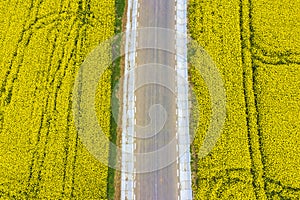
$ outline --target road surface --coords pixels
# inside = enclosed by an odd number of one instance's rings
[[[135,176],[136,185],[134,191],[136,199],[151,200],[161,199],[165,200],[172,199],[178,199],[179,193],[179,178],[177,172],[179,167],[176,161],[177,152],[175,143],[170,143],[176,138],[176,94],[168,89],[157,84],[151,84],[137,89],[138,83],[143,81],[144,78],[150,74],[155,75],[158,80],[167,81],[172,85],[176,85],[176,79],[174,74],[160,71],[155,68],[155,64],[148,64],[151,63],[161,64],[175,69],[176,62],[174,53],[176,44],[175,37],[163,37],[158,30],[157,32],[140,32],[136,38],[137,42],[136,61],[136,67],[142,67],[147,63],[147,70],[142,70],[142,72],[136,72],[135,77],[136,88],[135,89],[135,106],[136,110],[135,117],[137,126],[146,126],[151,123],[149,112],[151,106],[158,104],[162,105],[166,111],[167,115],[167,121],[162,129],[152,137],[146,138],[138,138],[144,134],[136,128],[136,146],[135,153],[145,153],[154,152],[169,144],[170,150],[159,155],[155,155],[149,159],[149,157],[136,157],[135,168],[139,171],[146,166],[151,166],[155,168],[159,166],[161,161],[169,159],[175,161],[171,164],[161,169],[149,172],[137,173]],[[148,27],[158,27],[171,29],[175,31],[175,0],[139,0],[137,29]],[[143,49],[139,50],[139,45],[142,41],[162,45],[167,49],[173,50],[170,53],[163,50],[153,49]],[[156,112],[153,120],[158,121],[163,120],[163,115]]]

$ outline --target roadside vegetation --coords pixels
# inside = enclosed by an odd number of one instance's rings
[[[111,111],[112,112],[113,108],[116,112],[117,110],[115,118],[112,113],[111,113],[110,118],[110,141],[118,146],[120,141],[120,131],[118,125],[119,116],[120,108],[120,98],[121,100],[120,92],[121,88],[119,84],[121,84],[120,82],[122,70],[121,71],[122,60],[122,56],[116,58],[113,62],[111,68],[111,87],[114,91],[111,96]],[[109,200],[118,199],[120,198],[119,188],[121,187],[120,179],[120,173],[113,168],[108,168],[108,180],[107,195]],[[115,35],[121,34],[123,27],[123,20],[124,20],[123,16],[125,11],[125,7],[126,1],[124,0],[115,0],[115,26],[114,31]],[[110,148],[109,161],[113,167],[117,162],[118,156],[121,155],[116,155],[116,151],[112,148]],[[115,46],[114,52],[120,55],[121,51],[120,46]]]

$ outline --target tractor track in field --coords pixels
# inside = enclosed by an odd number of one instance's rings
[[[65,51],[65,47],[63,47],[63,52],[60,59],[59,64],[54,74],[53,78],[50,82],[50,84],[49,88],[55,88],[54,96],[53,101],[53,107],[54,107],[52,112],[56,112],[56,104],[58,93],[62,84],[62,80],[64,76],[65,77],[68,66],[70,66],[71,61],[74,57],[76,53],[76,48],[77,50],[78,46],[79,35],[80,29],[84,27],[84,25],[80,27],[80,22],[79,22],[75,19],[71,26],[69,30],[69,33],[67,37],[65,42],[69,41],[70,33],[73,28],[74,24],[79,24],[79,29],[76,34],[74,41],[74,44],[71,51],[70,55],[66,56],[64,52]],[[65,145],[64,143],[65,149],[64,166],[65,166],[63,170],[63,186],[62,195],[64,194],[65,186],[66,175],[67,165],[69,153],[69,145],[70,147],[69,140],[69,130],[71,118],[71,114],[72,104],[71,100],[69,97],[68,110],[67,120],[66,129],[67,127],[65,138]],[[50,129],[50,120],[54,120],[50,117],[47,121],[46,129],[46,140],[44,144],[41,145],[45,147],[44,148],[42,158],[42,162],[39,167],[36,168],[39,169],[37,179],[41,181],[41,170],[43,167],[46,156],[47,142],[48,144]],[[74,174],[76,162],[76,158],[78,142],[78,136],[76,136],[75,153],[74,159],[73,166],[72,184],[74,184]],[[62,66],[61,62],[64,57],[68,57],[68,61],[66,63],[61,76],[57,75],[59,72]],[[54,81],[57,80],[57,76],[59,77],[58,80],[56,87],[54,87]],[[39,188],[39,181],[37,181],[35,187]],[[47,98],[47,106],[49,102],[49,95]],[[29,182],[32,176],[32,168],[31,171]],[[38,144],[40,141],[40,137],[39,135]],[[71,91],[67,91],[70,93],[71,95]],[[74,189],[74,186],[71,187]],[[33,160],[35,160],[34,157]],[[35,192],[38,193],[38,191]],[[73,194],[73,192],[70,193]]]
[[[49,5],[56,9],[49,9],[46,1],[40,0],[8,5],[10,9],[22,13],[20,18],[13,14],[7,16],[13,20],[6,23],[4,27],[14,31],[14,25],[19,24],[18,29],[11,42],[3,37],[9,33],[2,30],[1,41],[1,46],[10,45],[10,49],[3,64],[0,86],[0,135],[4,134],[4,139],[9,132],[19,135],[23,132],[15,132],[9,125],[17,122],[9,120],[16,115],[20,108],[13,109],[17,105],[25,105],[26,109],[21,113],[25,114],[25,121],[30,127],[26,130],[22,124],[18,130],[25,130],[25,134],[30,137],[20,142],[30,147],[26,155],[27,162],[24,168],[25,173],[21,174],[15,173],[10,176],[0,178],[8,179],[16,176],[22,176],[22,181],[18,184],[23,188],[18,191],[14,189],[12,183],[0,183],[0,197],[29,198],[37,198],[47,194],[49,190],[59,190],[58,198],[64,198],[68,197],[75,198],[82,195],[91,195],[92,191],[82,193],[77,191],[85,189],[77,183],[83,179],[81,174],[83,158],[85,152],[73,123],[72,106],[72,96],[74,80],[77,68],[79,68],[89,50],[94,47],[89,42],[100,42],[111,36],[113,17],[109,15],[103,17],[103,13],[112,14],[112,9],[106,9],[105,5],[112,7],[113,3],[105,2],[100,4],[95,1],[88,0],[62,1]],[[94,41],[95,29],[99,29],[99,26],[108,30],[97,35],[99,41]],[[100,98],[104,97],[102,93],[111,89],[108,83],[102,83],[105,88],[100,90]],[[24,96],[21,87],[29,91],[30,98],[28,102]],[[52,188],[48,181],[54,178],[58,181],[56,188]],[[96,187],[107,183],[96,173],[98,183]],[[99,174],[108,175],[106,167],[101,165]],[[100,190],[97,195],[104,199],[104,191]],[[104,120],[103,125],[107,128],[107,122],[103,115],[99,117]],[[30,74],[30,80],[27,88],[26,76]],[[100,105],[102,109],[107,109],[105,102]],[[16,148],[12,147],[16,154],[22,153]],[[99,6],[102,10],[96,10],[92,5]],[[9,168],[9,163],[4,163],[5,168]],[[35,52],[36,48],[45,53]],[[88,161],[94,164],[91,156]],[[109,78],[109,74],[105,74],[105,79]],[[8,144],[2,143],[9,148]],[[18,120],[23,116],[19,115]],[[9,11],[3,13],[7,15]],[[18,98],[21,93],[22,98]],[[49,178],[49,174],[54,175]]]
[[[41,132],[43,127],[43,123],[47,122],[46,123],[45,143],[40,145],[44,147],[43,150],[41,162],[38,167],[36,167],[38,170],[37,180],[41,180],[41,170],[44,164],[46,153],[47,144],[49,139],[50,127],[51,120],[53,120],[51,116],[53,116],[49,112],[55,112],[56,108],[56,106],[57,96],[62,83],[61,79],[65,76],[66,71],[68,67],[74,50],[72,50],[71,54],[63,70],[62,71],[63,75],[61,76],[57,75],[60,70],[62,65],[62,60],[65,56],[65,49],[63,45],[63,50],[60,60],[59,58],[59,63],[54,74],[53,79],[49,82],[50,81],[46,81],[50,84],[48,88],[54,88],[53,98],[50,97],[50,94],[53,94],[49,92],[46,98],[46,107],[47,113],[44,113],[41,121],[41,125],[38,133],[37,146],[35,151],[33,155],[32,162],[30,166],[30,173],[28,182],[29,184],[32,178],[34,165],[35,160],[39,159],[39,157],[36,158],[36,154],[37,154],[39,149],[38,146],[40,143],[41,136]],[[34,188],[32,188],[35,192],[36,195],[38,193],[39,183],[41,181],[36,181],[36,183],[34,183]],[[52,98],[53,100],[53,108],[49,107],[48,107]],[[58,76],[58,84],[54,87],[54,83],[56,79],[57,81],[57,76]],[[72,29],[75,24],[74,22],[73,22],[70,28],[71,31]],[[52,56],[50,59],[50,66],[52,62]],[[77,33],[75,41],[77,40],[78,36],[78,34]],[[65,42],[68,40],[69,35],[68,35]],[[47,118],[45,122],[45,120],[44,116]],[[55,47],[53,50],[55,51]],[[69,124],[67,124],[68,128]],[[68,115],[70,115],[69,112]]]
[[[253,44],[253,37],[252,14],[253,14],[251,0],[240,0],[240,23],[242,62],[244,70],[243,74],[243,78],[244,96],[246,105],[246,109],[248,136],[248,141],[249,149],[251,160],[251,171],[253,178],[252,184],[255,191],[255,194],[257,199],[261,198],[264,199],[266,198],[265,193],[266,190],[263,178],[265,176],[264,172],[264,168],[265,164],[262,146],[262,136],[260,131],[257,111],[258,111],[256,98],[255,94],[255,88],[253,80],[255,79],[255,70],[252,50]],[[247,64],[247,56],[250,56],[251,64]],[[254,115],[250,108],[254,108]],[[246,21],[246,20],[249,20],[248,25]]]
[[[76,52],[85,39],[81,35],[81,42],[79,45],[78,42],[81,32],[86,33],[86,25],[92,25],[87,23],[86,16],[80,13],[91,13],[82,10],[83,1],[79,1],[79,9],[77,17],[74,18],[67,35],[65,37],[63,33],[55,34],[54,41],[50,51],[46,81],[46,87],[44,83],[42,88],[49,90],[44,102],[45,108],[44,106],[41,113],[40,126],[37,133],[35,150],[33,152],[31,162],[29,166],[29,176],[27,182],[27,196],[31,190],[36,196],[39,191],[39,184],[42,177],[42,170],[46,156],[47,146],[50,135],[50,125],[52,120],[56,120],[52,117],[56,110],[56,104],[58,96],[62,83],[72,59],[74,59]],[[32,15],[31,14],[34,9],[34,19],[24,22],[22,31],[11,60],[1,85],[1,93],[8,91],[6,96],[2,96],[1,102],[3,106],[8,106],[11,101],[15,82],[18,78],[19,71],[23,63],[24,56],[24,52],[28,46],[35,30],[48,29],[48,37],[52,32],[54,30],[59,30],[62,26],[62,22],[67,19],[71,19],[70,13],[66,11],[53,12],[39,18],[37,16],[42,1],[39,1],[35,6],[32,0],[27,16]],[[69,98],[67,119],[65,141],[65,151],[63,175],[63,189],[62,194],[63,196],[65,184],[67,163],[69,154],[69,129],[71,118],[71,99]],[[62,47],[62,52],[56,66],[53,65],[54,59],[54,54],[57,52],[58,38],[61,37],[65,40],[59,43],[69,43],[71,36],[70,34],[76,25],[76,34],[71,51],[68,55],[65,53],[66,47],[64,44]],[[78,137],[76,134],[75,154],[73,164],[72,186],[74,184],[74,175],[76,160],[78,141]],[[86,8],[89,8],[89,2],[84,0]],[[36,94],[38,87],[38,83],[34,92],[34,96],[37,98]],[[17,70],[13,75],[14,65],[17,65]],[[62,63],[65,58],[67,58],[67,63]],[[9,88],[6,83],[11,83]],[[41,142],[42,136],[45,141]],[[51,75],[51,71],[55,72]],[[38,150],[42,148],[42,152]],[[71,94],[71,89],[68,93]],[[13,79],[10,81],[9,77]],[[54,90],[53,93],[49,91]],[[35,175],[37,169],[37,175]]]
[[[278,181],[278,182],[271,179],[266,176],[266,156],[262,139],[263,137],[261,121],[261,114],[259,108],[260,103],[257,96],[258,92],[257,88],[259,83],[257,79],[257,70],[260,66],[258,61],[264,64],[268,64],[274,66],[285,64],[294,64],[299,65],[300,61],[291,56],[300,55],[300,54],[296,52],[280,52],[276,51],[274,52],[266,50],[255,42],[255,28],[252,21],[254,13],[253,10],[253,4],[252,0],[241,0],[241,12],[243,10],[242,5],[242,1],[248,2],[248,10],[249,30],[248,30],[250,34],[248,38],[241,37],[242,44],[245,40],[249,40],[250,45],[248,50],[251,58],[251,71],[248,75],[246,71],[244,75],[249,76],[250,79],[252,79],[252,88],[247,87],[247,80],[244,76],[245,99],[246,105],[247,121],[249,144],[249,149],[252,162],[252,167],[251,171],[254,179],[253,186],[256,192],[256,199],[265,198],[269,198],[273,195],[273,192],[268,191],[267,184],[276,182],[277,186],[282,184]],[[299,192],[300,188],[296,188],[284,186],[281,187],[285,188],[291,191]],[[255,121],[256,130],[251,129],[250,121],[251,119]],[[246,65],[245,60],[245,53],[242,57],[244,66]],[[251,114],[250,107],[254,108],[255,112]],[[241,23],[243,22],[243,16],[241,13]],[[249,99],[254,99],[254,102],[251,103]],[[241,24],[241,34],[243,33],[243,29]],[[252,90],[252,93],[246,90]],[[275,58],[278,61],[274,61]]]
[[[258,69],[264,65],[275,68],[281,65],[296,66],[300,64],[298,50],[272,50],[260,37],[260,30],[253,23],[253,19],[257,13],[254,13],[254,2],[251,0],[239,0],[239,23],[240,43],[243,73],[242,76],[243,92],[243,96],[246,106],[245,105],[247,135],[248,143],[247,147],[250,154],[251,167],[250,168],[250,176],[253,180],[249,183],[254,190],[256,199],[264,199],[276,197],[289,198],[299,195],[299,188],[289,186],[285,186],[280,182],[268,177],[267,167],[269,167],[266,162],[267,158],[266,145],[264,142],[263,121],[263,112],[261,109],[261,100],[259,93],[261,89]],[[196,20],[191,25],[197,27],[197,32],[193,32],[194,30],[190,30],[193,36],[198,40],[203,32],[203,37],[212,37],[207,29],[209,26],[204,23],[212,23],[220,29],[227,27],[222,23],[217,23],[217,20],[222,20],[224,12],[221,7],[220,13],[215,12],[220,5],[216,3],[212,9],[208,8],[209,3],[201,1],[194,1],[189,5],[192,18],[188,19],[191,21]],[[199,187],[198,182],[205,182],[205,178],[198,177],[197,173],[194,173],[194,186]],[[223,41],[223,35],[213,29],[211,33],[220,34],[216,40],[220,39],[222,45]],[[275,188],[270,192],[271,184],[279,186],[281,195]],[[203,46],[214,46],[209,44],[203,39]],[[290,196],[284,196],[284,193],[290,193]],[[213,185],[218,183],[213,184],[214,180],[208,181]],[[193,169],[199,164],[195,163]],[[197,157],[194,157],[195,161],[197,162]],[[219,173],[223,174],[222,169]],[[211,15],[212,19],[207,17]],[[224,52],[221,48],[220,52]],[[247,170],[246,168],[241,170]]]

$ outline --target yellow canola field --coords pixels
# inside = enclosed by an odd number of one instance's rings
[[[106,0],[98,1],[94,0],[66,1],[57,0],[31,1],[27,0],[23,1],[12,0],[0,2],[0,107],[0,199],[107,199],[107,182],[108,168],[97,161],[85,148],[78,137],[74,123],[72,108],[72,91],[77,71],[88,53],[102,41],[112,36],[114,32],[114,25],[115,7],[114,1]],[[109,68],[101,78],[97,95],[96,109],[101,126],[105,133],[109,136],[110,122],[110,99],[111,87],[110,83],[111,71]]]
[[[225,84],[227,103],[227,112],[225,125],[221,136],[212,152],[206,158],[200,159],[197,154],[205,136],[210,120],[211,113],[209,91],[195,66],[191,66],[189,71],[190,79],[199,104],[197,111],[199,116],[196,136],[192,144],[193,195],[195,199],[300,199],[300,145],[299,141],[300,125],[300,47],[299,1],[277,0],[243,0],[217,1],[189,0],[189,30],[191,37],[195,40],[210,54],[221,74]]]

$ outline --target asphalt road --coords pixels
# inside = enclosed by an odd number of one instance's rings
[[[173,199],[178,199],[179,191],[178,185],[179,179],[177,175],[178,165],[176,161],[177,154],[176,145],[176,94],[169,89],[158,84],[150,84],[136,89],[135,93],[136,99],[135,103],[136,109],[136,126],[146,126],[152,123],[153,137],[136,139],[136,153],[145,153],[154,152],[168,145],[169,150],[159,154],[154,154],[150,157],[136,157],[135,166],[138,172],[142,170],[146,167],[150,168],[157,168],[163,161],[170,160],[175,161],[162,169],[148,172],[137,173],[135,177],[136,184],[135,189],[135,195],[137,200],[153,200],[160,199],[164,200]],[[155,32],[148,31],[138,34],[137,41],[138,41],[136,59],[136,67],[141,67],[147,63],[146,70],[143,70],[135,75],[136,86],[143,82],[145,77],[154,76],[156,80],[160,80],[174,86],[176,81],[174,74],[157,69],[154,64],[148,63],[156,63],[168,66],[175,69],[175,57],[174,53],[167,52],[163,50],[151,49],[145,49],[139,50],[139,45],[142,41],[161,45],[175,52],[175,37],[170,35],[169,36],[163,35],[159,31]],[[139,0],[138,28],[149,27],[158,27],[171,29],[175,30],[175,0]],[[150,107],[158,103],[163,106],[167,114],[167,120],[162,129],[157,134],[154,130],[164,118],[163,113],[153,113],[152,118],[152,122],[149,115]],[[142,137],[144,133],[138,128],[136,128],[136,134],[137,138]]]

